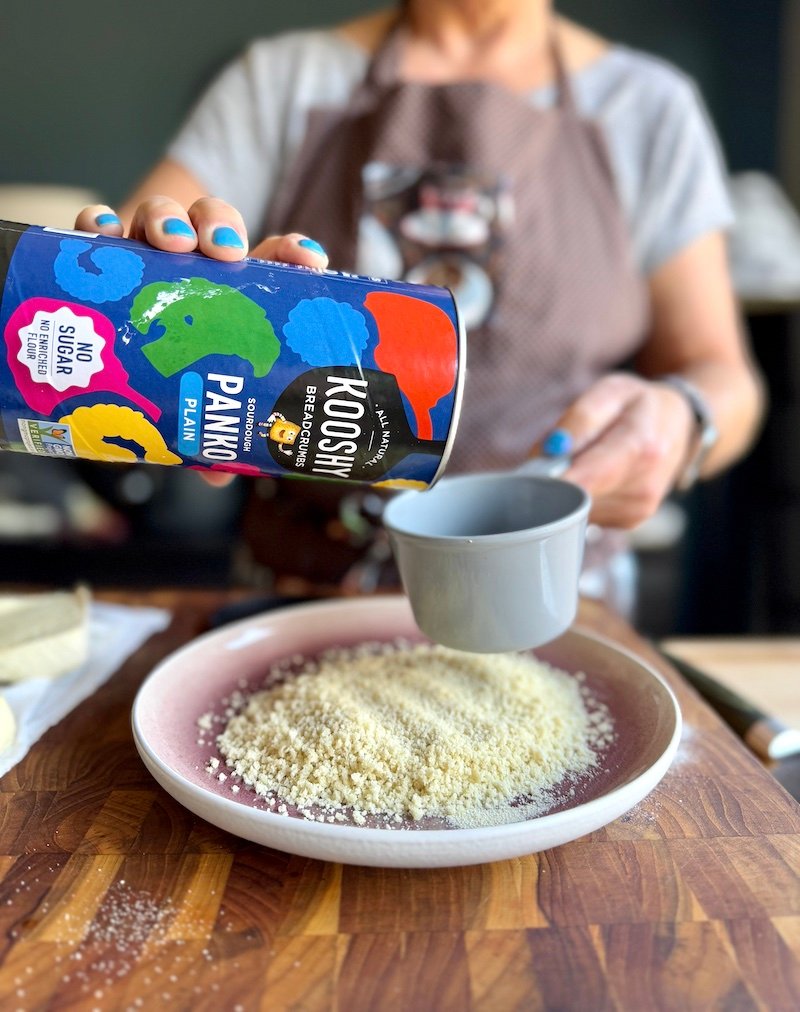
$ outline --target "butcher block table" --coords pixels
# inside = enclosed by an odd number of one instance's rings
[[[170,627],[147,642],[103,687],[42,738],[23,761],[0,781],[0,912],[3,948],[0,975],[0,1009],[295,1010],[633,1010],[794,1010],[800,1007],[800,808],[704,703],[628,626],[595,604],[583,603],[579,621],[638,653],[663,673],[677,694],[685,721],[685,736],[672,767],[656,790],[630,813],[598,832],[553,850],[496,864],[424,871],[338,866],[274,851],[228,835],[184,810],[152,781],[134,749],[128,716],[136,690],[157,661],[207,628],[209,616],[232,596],[198,591],[110,595],[112,601],[168,607],[174,616]]]

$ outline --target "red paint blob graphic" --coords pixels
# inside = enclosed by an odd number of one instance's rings
[[[380,340],[375,351],[375,361],[381,370],[394,374],[414,413],[418,438],[429,440],[434,437],[430,412],[440,398],[451,391],[455,382],[458,353],[458,336],[453,323],[444,310],[421,299],[397,293],[379,291],[368,294],[364,304],[376,320]]]
[[[135,404],[156,421],[162,414],[160,407],[128,385],[129,375],[115,354],[116,331],[111,321],[104,315],[90,308],[65,301],[37,297],[25,301],[18,306],[7,323],[5,333],[9,367],[22,397],[30,408],[42,414],[50,414],[59,403],[73,397],[100,392],[114,392]],[[30,371],[18,358],[22,345],[21,330],[32,323],[37,313],[53,314],[62,308],[67,308],[76,316],[89,318],[95,331],[105,342],[100,354],[102,368],[92,375],[87,386],[74,385],[61,391],[44,379],[40,382],[34,380]]]

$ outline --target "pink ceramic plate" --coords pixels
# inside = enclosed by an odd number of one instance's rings
[[[283,815],[268,811],[264,801],[243,785],[234,793],[235,778],[216,779],[224,764],[208,773],[209,759],[218,757],[212,735],[198,729],[198,718],[210,712],[221,713],[231,693],[259,688],[271,664],[298,654],[309,657],[333,645],[350,646],[364,641],[422,640],[405,597],[389,596],[305,604],[263,613],[204,635],[161,662],[141,687],[133,707],[133,736],[144,763],[163,788],[188,809],[233,834],[285,851],[324,860],[375,866],[424,867],[466,865],[510,858],[560,845],[610,823],[643,799],[663,777],[676,751],[681,733],[680,713],[673,695],[661,678],[639,658],[588,632],[574,629],[534,653],[541,659],[569,672],[584,671],[593,694],[608,706],[615,723],[615,741],[600,754],[598,770],[563,792],[547,813],[521,822],[474,829],[429,829],[418,826],[390,829],[309,821],[294,812]]]

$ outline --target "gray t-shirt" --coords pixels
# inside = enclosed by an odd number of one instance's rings
[[[598,123],[606,139],[621,207],[630,232],[635,260],[644,274],[649,274],[704,233],[729,228],[733,219],[722,160],[715,134],[693,81],[663,60],[614,44],[605,54],[572,77],[575,100],[580,113]],[[167,150],[167,155],[187,168],[213,194],[227,200],[242,212],[252,241],[260,240],[269,204],[303,139],[309,108],[345,106],[354,89],[363,81],[369,61],[367,53],[332,29],[291,32],[255,41],[212,82]],[[555,86],[532,91],[528,99],[539,108],[552,105],[556,99]]]

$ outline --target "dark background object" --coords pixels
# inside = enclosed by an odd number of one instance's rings
[[[747,319],[756,358],[769,382],[770,409],[758,441],[748,457],[724,475],[696,486],[687,500],[691,520],[683,550],[682,580],[676,627],[686,634],[800,633],[800,316],[796,310],[755,313]]]

